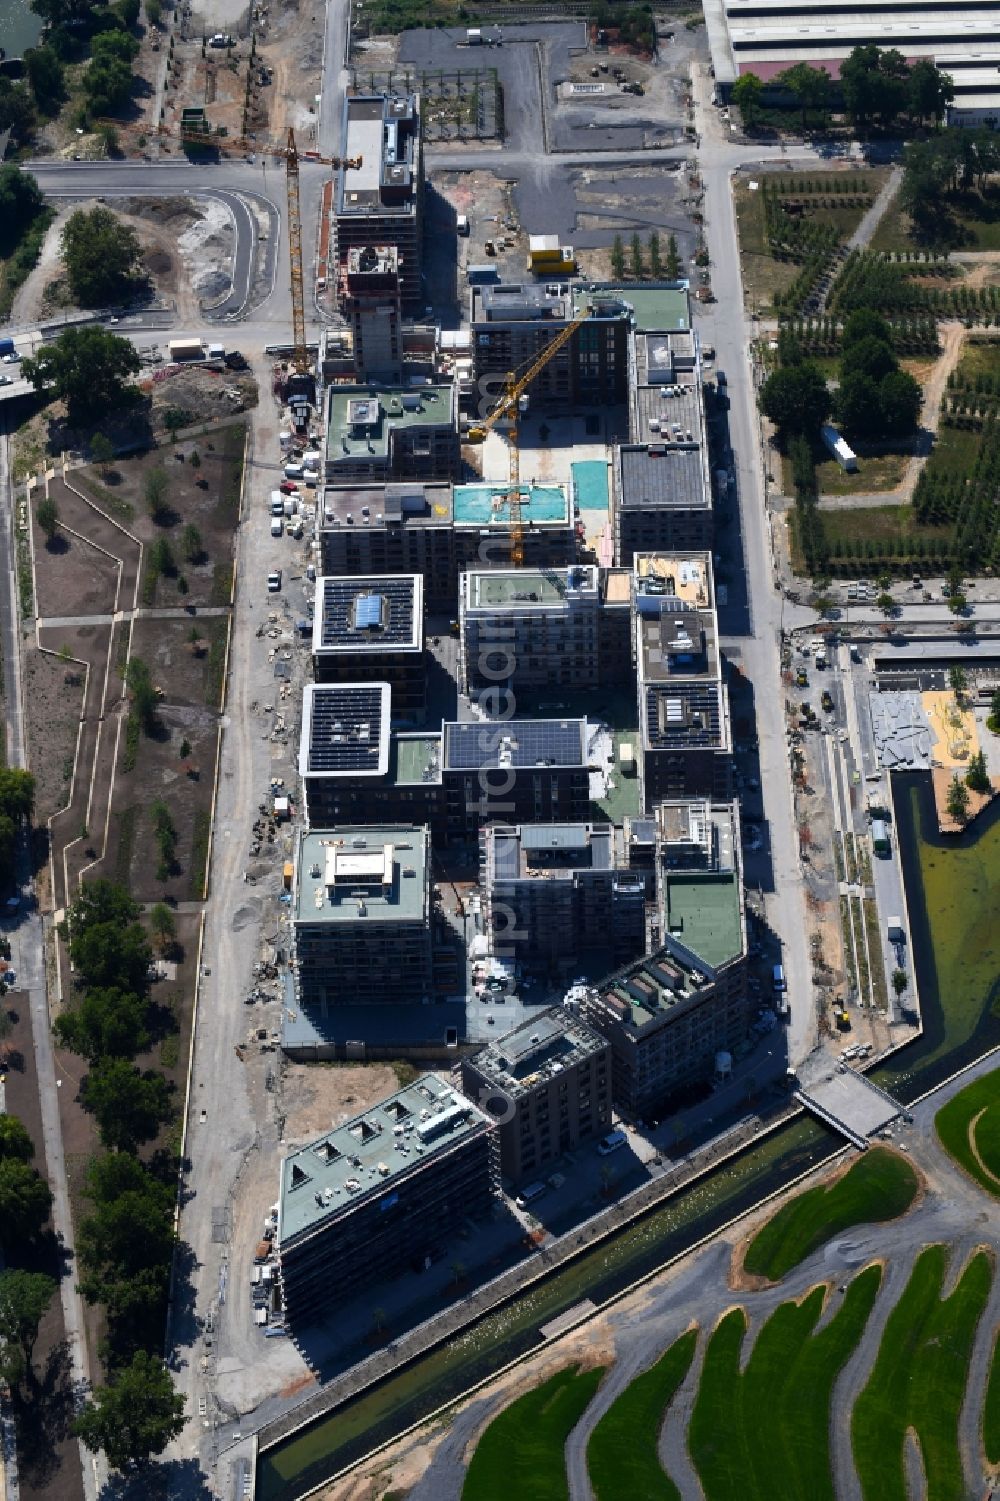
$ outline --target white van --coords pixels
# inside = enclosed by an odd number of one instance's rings
[[[625,1132],[619,1129],[607,1134],[599,1143],[597,1148],[599,1155],[609,1155],[626,1145],[628,1139]]]
[[[299,463],[289,463],[284,466],[284,475],[287,480],[299,480],[303,478],[303,466]]]
[[[515,1199],[515,1205],[522,1210],[545,1194],[548,1186],[543,1182],[534,1182],[524,1187]]]

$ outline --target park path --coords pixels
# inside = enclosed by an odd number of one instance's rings
[[[871,205],[846,243],[847,252],[866,248],[873,237],[880,221],[899,190],[903,176],[903,169],[899,166],[894,166],[885,182]]]

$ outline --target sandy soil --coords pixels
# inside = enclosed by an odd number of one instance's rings
[[[355,1115],[399,1088],[394,1070],[387,1064],[302,1064],[286,1063],[283,1070],[282,1100],[286,1115],[285,1136],[289,1142],[306,1140]]]
[[[993,790],[989,793],[979,793],[967,787],[969,815],[965,825],[960,825],[951,818],[947,810],[947,800],[949,788],[955,772],[949,767],[934,767],[932,771],[932,783],[939,829],[943,833],[961,833],[978,815],[1000,790],[1000,778],[993,778]]]
[[[306,140],[314,139],[315,115],[314,97],[320,92],[323,45],[324,6],[317,0],[288,0],[284,4],[271,6],[259,39],[260,58],[273,73],[272,82],[259,90],[259,104],[267,118],[266,133],[269,139],[281,139],[290,126]]]
[[[37,824],[42,824],[67,803],[83,689],[82,669],[77,662],[67,662],[45,652],[26,651],[24,655],[22,700],[24,705],[30,761],[36,782],[35,803]],[[74,642],[68,638],[63,645],[74,651]]]

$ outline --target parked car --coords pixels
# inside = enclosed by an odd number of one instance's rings
[[[278,538],[282,536],[283,532],[283,518],[279,515],[274,515],[271,519],[270,531],[272,537]]]
[[[284,479],[279,486],[280,491],[287,495],[293,495],[298,493],[299,487],[296,483]]]
[[[279,569],[270,572],[267,577],[267,584],[268,592],[279,592],[282,584],[282,571]]]

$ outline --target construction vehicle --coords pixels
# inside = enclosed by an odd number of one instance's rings
[[[309,366],[306,340],[299,175],[300,159],[310,160],[335,169],[359,169],[363,158],[324,157],[314,150],[299,152],[293,129],[289,127],[284,145],[242,137],[228,137],[182,125],[180,131],[176,133],[164,125],[153,127],[153,133],[162,139],[179,139],[182,145],[229,153],[268,155],[285,163],[292,314],[292,362],[297,372],[306,372]],[[121,131],[120,122],[108,121],[115,129]],[[144,126],[143,133],[148,134],[150,129]]]
[[[510,473],[509,500],[511,511],[511,561],[517,567],[523,562],[522,488],[520,481],[520,453],[518,435],[518,417],[522,410],[521,403],[530,384],[591,315],[589,304],[575,315],[553,338],[542,351],[518,371],[508,372],[505,378],[505,390],[491,413],[481,423],[469,429],[467,441],[474,444],[483,443],[491,430],[500,422],[507,424],[505,431],[509,451]]]

